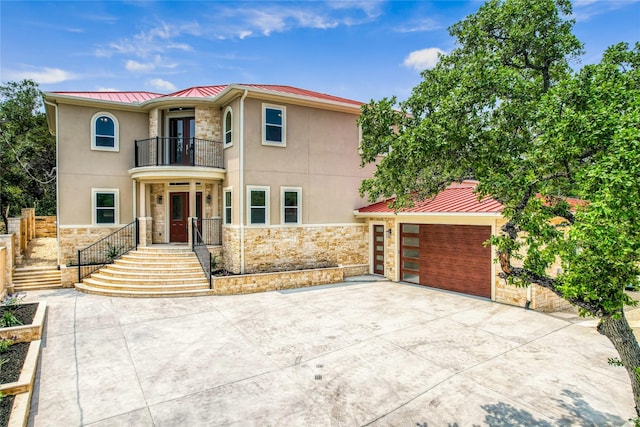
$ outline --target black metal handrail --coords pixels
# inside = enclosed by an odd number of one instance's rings
[[[223,154],[223,142],[194,138],[169,137],[157,137],[135,141],[135,167],[158,166],[190,166],[207,167],[224,169]]]
[[[204,219],[197,219],[197,226],[200,232],[203,244],[211,246],[222,246],[222,218],[206,218]]]
[[[135,220],[119,229],[102,239],[83,249],[77,251],[78,275],[78,281],[82,282],[83,279],[103,266],[112,263],[116,259],[136,248],[139,242],[139,234],[138,219]]]
[[[196,255],[205,274],[209,281],[209,288],[212,289],[212,256],[208,249],[206,244],[198,227],[199,220],[193,217],[191,226],[192,228],[192,250]]]

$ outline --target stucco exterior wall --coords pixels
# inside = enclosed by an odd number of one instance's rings
[[[119,189],[119,224],[127,224],[133,220],[133,200],[131,180],[127,171],[134,166],[134,140],[146,138],[149,132],[149,117],[147,113],[111,110],[89,107],[83,107],[61,104],[59,110],[58,140],[59,144],[58,161],[59,211],[58,218],[59,225],[92,225],[92,188]],[[99,112],[107,112],[116,117],[119,127],[119,148],[118,152],[91,150],[91,123],[93,115]]]
[[[353,218],[353,210],[367,204],[365,200],[359,197],[358,189],[363,178],[371,176],[372,168],[361,168],[358,150],[359,136],[356,120],[358,115],[288,104],[267,103],[286,107],[286,147],[262,145],[262,114],[263,102],[258,99],[246,98],[245,103],[245,161],[245,185],[270,186],[270,224],[280,224],[280,186],[302,187],[302,222],[306,224],[326,224],[359,222]]]

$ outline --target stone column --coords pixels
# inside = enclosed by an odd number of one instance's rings
[[[139,235],[139,242],[138,246],[142,247],[146,247],[152,244],[152,217],[138,217]]]

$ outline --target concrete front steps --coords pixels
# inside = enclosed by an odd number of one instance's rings
[[[33,290],[41,290],[62,288],[61,281],[61,275],[56,266],[41,266],[39,267],[26,267],[16,268],[13,273],[12,278],[13,292],[21,292]]]
[[[209,282],[195,254],[187,248],[142,247],[132,251],[92,274],[82,282],[75,285],[76,289],[86,293],[110,296],[135,297],[169,297],[206,295],[214,293],[209,289]]]

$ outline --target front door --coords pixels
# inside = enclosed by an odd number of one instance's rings
[[[384,225],[373,225],[373,273],[375,274],[384,275]]]
[[[179,193],[170,193],[170,242],[188,242],[188,228],[189,192],[181,192]]]
[[[189,225],[188,220],[190,216],[189,211],[189,192],[172,192],[170,195],[170,242],[183,243],[188,241],[188,229]],[[200,219],[202,218],[202,193],[199,191],[196,195],[196,212],[195,216]],[[201,229],[201,219],[198,225]]]
[[[170,150],[170,160],[171,164],[179,164],[186,165],[192,163],[193,152],[192,139],[195,135],[195,117],[182,117],[180,118],[171,118],[169,122]]]

